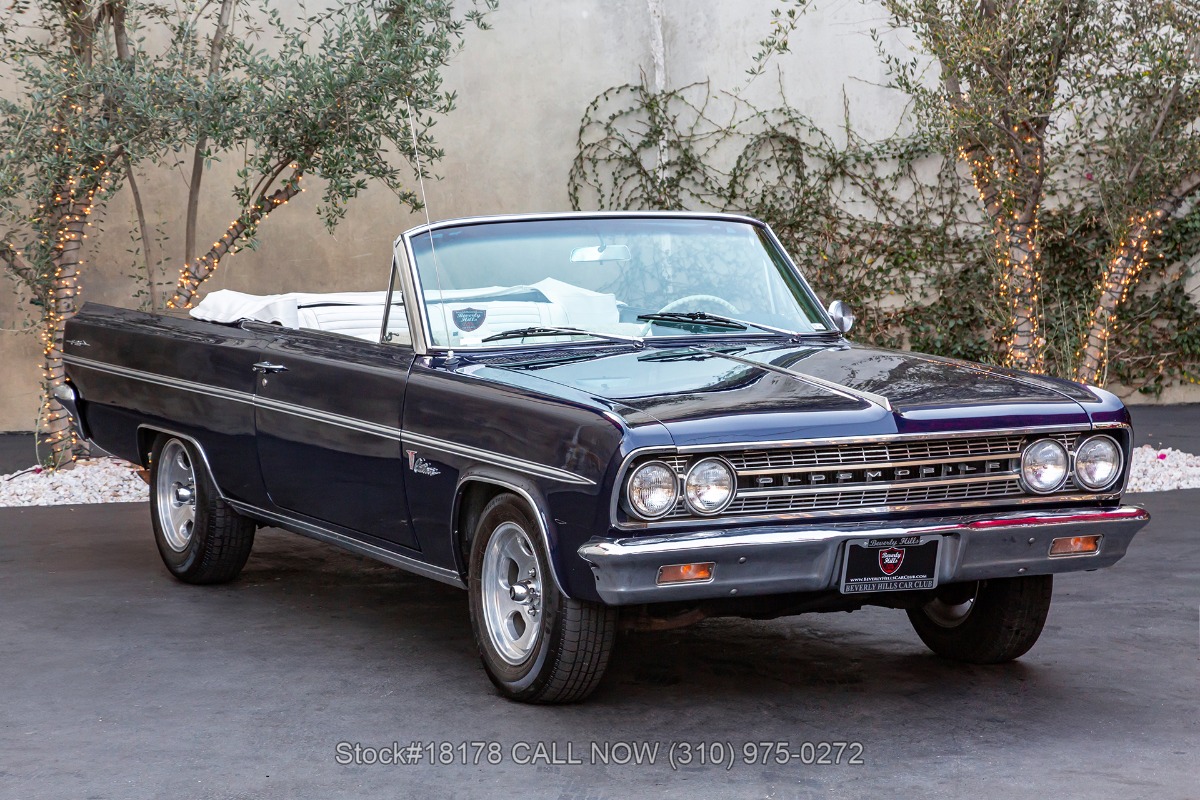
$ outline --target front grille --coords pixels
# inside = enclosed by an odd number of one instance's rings
[[[1004,503],[1026,494],[1018,480],[1021,451],[1036,435],[1005,434],[990,436],[968,436],[939,439],[903,439],[771,449],[763,448],[687,456],[674,454],[645,457],[670,464],[682,481],[692,463],[711,454],[724,457],[737,472],[737,490],[733,501],[720,516],[745,516],[863,509],[867,510],[962,502]],[[682,499],[664,519],[680,519],[692,516]],[[1070,452],[1080,433],[1053,433]],[[1077,486],[1069,479],[1060,493],[1077,492]]]
[[[842,491],[819,494],[760,497],[736,497],[726,512],[732,514],[779,513],[825,510],[854,507],[888,506],[1014,496],[1024,493],[1015,478],[1010,480],[942,486],[917,486],[873,491],[869,490]]]

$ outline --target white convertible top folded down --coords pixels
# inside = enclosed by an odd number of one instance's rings
[[[571,325],[582,328],[604,330],[617,323],[618,311],[615,297],[549,278],[528,286],[478,288],[463,290],[428,290],[425,294],[430,322],[439,340],[452,342],[481,340],[484,336],[512,328],[533,325]],[[255,295],[229,290],[218,290],[206,295],[190,313],[193,318],[215,323],[234,324],[246,320],[278,324],[288,328],[306,328],[342,334],[378,342],[387,292],[289,293],[270,295]],[[402,329],[406,324],[406,313],[398,293],[393,298],[389,329]],[[455,312],[484,311],[475,318],[479,324],[468,327]]]

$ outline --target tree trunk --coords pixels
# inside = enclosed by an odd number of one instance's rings
[[[127,156],[124,160],[126,178],[134,204],[145,265],[148,296],[151,311],[157,311],[159,307],[159,288],[157,282],[157,268],[158,260],[154,238],[150,234],[148,223],[141,197],[131,162]]]
[[[198,138],[194,151],[185,222],[185,263],[190,263],[195,260],[197,221],[208,136],[202,132]],[[232,22],[235,0],[222,0],[210,48],[210,55],[207,79],[211,83],[217,76],[228,30]]]
[[[1010,328],[1005,345],[1005,364],[1013,368],[1039,373],[1044,369],[1042,340],[1039,334],[1039,298],[1040,276],[1039,270],[1040,252],[1032,225],[1022,222],[1013,224],[997,235],[997,243],[1000,250],[1002,273],[1000,279],[1001,296],[1010,315]]]
[[[294,169],[281,188],[269,195],[259,195],[258,200],[228,227],[225,233],[204,255],[190,262],[182,269],[175,293],[167,303],[168,308],[191,308],[200,286],[218,267],[221,259],[232,252],[234,248],[243,238],[253,234],[259,223],[273,210],[284,204],[301,191],[300,184],[303,175],[299,169]]]
[[[1108,268],[1102,277],[1096,306],[1092,311],[1075,375],[1077,381],[1095,385],[1101,382],[1107,366],[1108,340],[1115,322],[1117,310],[1126,298],[1145,262],[1145,251],[1151,241],[1161,233],[1160,223],[1169,212],[1162,205],[1138,220],[1108,260]]]
[[[1102,380],[1107,366],[1108,344],[1118,309],[1128,296],[1146,262],[1145,251],[1162,232],[1162,226],[1188,199],[1200,191],[1200,171],[1186,176],[1161,200],[1150,210],[1132,220],[1130,228],[1108,259],[1108,265],[1098,288],[1096,305],[1092,311],[1075,373],[1075,380],[1096,385]]]
[[[65,322],[77,311],[78,282],[82,250],[82,241],[87,225],[87,218],[93,209],[75,202],[69,202],[63,210],[59,230],[60,247],[58,256],[54,260],[54,276],[51,286],[49,300],[43,311],[44,364],[45,394],[41,425],[41,437],[50,448],[50,465],[54,468],[67,467],[74,461],[77,447],[81,444],[74,435],[68,414],[53,396],[53,389],[62,384],[66,377],[62,357]]]

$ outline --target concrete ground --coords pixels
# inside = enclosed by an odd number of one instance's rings
[[[263,530],[241,579],[224,587],[192,587],[172,580],[158,560],[144,504],[0,510],[0,798],[186,798],[539,797],[565,798],[1016,797],[1183,800],[1200,793],[1200,719],[1196,689],[1200,549],[1195,520],[1200,490],[1136,496],[1155,515],[1122,562],[1107,571],[1060,576],[1047,628],[1036,648],[1014,664],[988,668],[950,664],[927,653],[900,612],[880,609],[761,622],[719,619],[672,633],[627,635],[621,642],[605,683],[588,704],[532,708],[496,696],[473,653],[465,593],[282,532]],[[460,742],[498,743],[499,764],[431,764],[426,750],[419,766],[339,766],[337,749],[448,742],[450,760],[461,761]],[[863,765],[742,763],[746,744],[779,741],[801,756],[804,742],[859,742]],[[670,766],[668,747],[716,742],[737,752],[733,766]],[[623,757],[627,743],[659,743],[655,764],[593,764],[593,742]],[[548,757],[584,763],[514,763],[535,755],[541,742]]]
[[[34,446],[34,437],[32,433],[0,433],[0,475],[7,474],[33,466],[38,461]]]

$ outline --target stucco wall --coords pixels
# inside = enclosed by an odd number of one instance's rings
[[[904,105],[903,98],[880,87],[884,76],[868,31],[885,23],[881,9],[860,3],[827,4],[806,17],[789,54],[778,58],[769,72],[747,85],[746,69],[768,27],[775,0],[503,0],[488,32],[471,32],[466,48],[445,75],[447,87],[458,92],[460,107],[435,130],[446,157],[435,169],[443,178],[426,184],[433,219],[480,213],[504,213],[568,209],[567,183],[581,114],[595,96],[611,86],[639,81],[643,72],[652,84],[675,86],[708,78],[715,89],[738,89],[755,104],[774,104],[781,84],[790,102],[832,132],[843,122],[843,89],[858,133],[872,138],[893,132]],[[226,260],[205,289],[229,288],[253,292],[382,289],[394,235],[424,218],[404,211],[390,193],[375,189],[359,197],[334,235],[326,234],[313,213],[316,193],[309,191],[272,215],[261,229],[261,247]],[[7,286],[0,295],[0,430],[30,430],[35,424],[38,395],[37,339],[17,331],[23,314]],[[135,219],[127,192],[108,208],[102,245],[88,254],[83,282],[87,299],[130,306],[135,265],[127,233]],[[179,171],[148,174],[141,182],[148,215],[171,237],[165,246],[176,262],[181,258],[185,183]],[[237,211],[228,194],[231,168],[218,164],[205,177],[205,201],[200,218],[200,243],[220,234]]]

